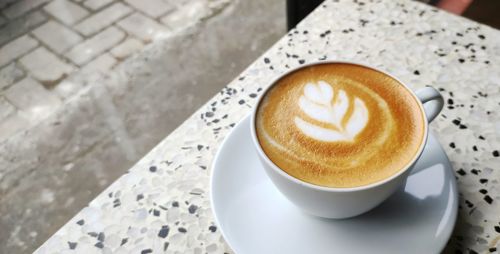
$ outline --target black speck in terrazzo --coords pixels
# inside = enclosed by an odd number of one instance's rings
[[[485,179],[483,178],[478,181],[482,184],[484,184],[488,182],[488,179]]]
[[[478,151],[478,149],[476,145],[475,145],[472,147],[473,151]]]
[[[179,227],[178,230],[180,233],[187,233],[187,230],[184,228],[183,227]]]
[[[489,195],[485,195],[483,199],[489,204],[492,204],[493,200]]]
[[[205,115],[205,117],[210,118],[214,116],[214,113],[212,112],[206,112]]]
[[[483,35],[478,35],[478,39],[479,38],[483,40],[485,39],[485,36]]]
[[[153,250],[151,249],[145,249],[141,251],[141,254],[149,254],[153,252]]]
[[[463,46],[467,49],[472,46],[474,45],[474,43],[470,43]]]
[[[500,233],[500,226],[496,226],[494,227],[496,232],[499,233]]]
[[[238,103],[241,105],[245,103],[245,100],[241,99],[241,101],[240,99]]]
[[[465,61],[465,60],[461,58],[457,60],[461,63],[464,63]]]
[[[461,37],[463,37],[463,34],[461,33],[456,33],[456,36]]]
[[[197,145],[198,152],[199,151],[205,146],[201,145]]]
[[[485,189],[481,189],[478,191],[482,194],[486,194],[489,192]]]
[[[94,246],[98,248],[102,249],[104,246],[102,242],[97,242]]]
[[[489,248],[489,252],[491,253],[496,252],[497,248],[495,247],[491,247],[493,248]],[[500,234],[500,231],[499,232]]]
[[[271,62],[270,61],[268,58],[264,58],[264,62],[267,64]]]
[[[102,232],[101,231],[98,235],[97,240],[103,242],[104,242],[105,238],[105,234]]]
[[[471,168],[471,173],[475,175],[478,175],[480,171],[474,168],[472,170]]]
[[[414,75],[420,75],[420,72],[417,70],[415,70],[414,73]]]
[[[172,206],[175,207],[179,207],[179,203],[177,201],[173,201],[175,202],[172,202]]]
[[[249,94],[249,97],[252,98],[256,98],[257,96],[257,94],[253,93]]]
[[[118,202],[113,202],[113,207],[115,208],[120,206],[121,204],[120,200],[118,199],[116,199],[114,200]]]
[[[451,122],[454,124],[458,126],[459,126],[461,122],[459,119],[455,119]]]
[[[457,169],[457,173],[462,176],[466,175],[466,173],[461,167],[458,171]]]
[[[453,105],[454,103],[453,99],[450,98],[447,100],[448,104]]]
[[[128,242],[128,238],[123,238],[121,242],[120,246],[122,246]]]
[[[157,217],[160,216],[160,210],[154,209],[153,211],[153,215]]]
[[[499,157],[500,156],[500,152],[497,150],[496,150],[492,152],[492,155],[495,157]]]
[[[85,221],[82,219],[78,221],[75,223],[81,226],[84,225]]]
[[[151,166],[149,169],[150,172],[156,172],[157,171],[157,167],[155,166]]]
[[[456,147],[454,142],[451,142],[449,145],[450,147],[454,149]]]
[[[210,227],[209,225],[209,229],[208,227],[209,231],[211,231],[213,233],[215,233],[217,229],[217,227],[213,225],[211,225]]]
[[[456,45],[458,43],[456,41],[452,41],[451,43],[452,45]]]
[[[190,214],[193,214],[197,211],[198,207],[199,206],[197,206],[193,204],[189,206],[188,210]]]
[[[485,138],[481,135],[480,134],[478,138],[481,140],[485,140]]]
[[[163,251],[166,252],[169,246],[169,242],[165,242],[163,247]]]
[[[470,208],[472,208],[474,206],[469,200],[465,200],[466,205]]]
[[[68,244],[69,248],[70,249],[72,250],[76,248],[77,244],[77,242],[69,242],[68,240]]]
[[[199,167],[204,170],[208,169],[207,168],[206,166],[200,165]]]
[[[89,232],[88,235],[92,237],[96,237],[99,235],[95,232]]]
[[[163,225],[160,230],[158,234],[158,237],[162,238],[166,238],[168,235],[170,229],[168,225]]]
[[[470,215],[475,212],[475,211],[477,207],[472,208],[469,212],[469,216]]]
[[[305,62],[305,60],[301,59],[297,61],[300,63],[298,64],[304,64]]]

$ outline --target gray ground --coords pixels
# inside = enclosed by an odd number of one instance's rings
[[[220,11],[206,18],[196,25],[171,38],[152,43],[141,52],[116,68],[109,75],[92,78],[74,76],[73,81],[84,80],[89,84],[50,116],[35,126],[3,142],[0,148],[6,153],[0,157],[0,165],[11,171],[0,180],[0,253],[14,253],[31,252],[45,240],[103,189],[124,172],[187,117],[231,80],[258,56],[285,33],[284,1],[241,0],[232,2]]]

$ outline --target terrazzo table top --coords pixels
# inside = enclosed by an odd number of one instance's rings
[[[273,78],[291,68],[316,60],[347,60],[366,63],[394,74],[415,89],[428,85],[439,88],[447,103],[439,117],[430,125],[444,147],[455,169],[460,193],[459,213],[457,225],[445,251],[452,253],[487,253],[500,251],[500,31],[444,12],[419,3],[402,0],[367,1],[345,0],[336,1],[328,0],[306,19],[277,43],[159,144],[132,168],[97,197],[38,249],[38,253],[197,253],[218,253],[231,252],[215,224],[209,201],[209,178],[212,160],[223,139],[237,123],[249,113],[257,97]]]

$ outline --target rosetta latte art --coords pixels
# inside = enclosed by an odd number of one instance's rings
[[[306,182],[322,186],[335,187],[350,187],[361,186],[385,179],[405,167],[414,157],[422,143],[425,132],[423,114],[414,96],[396,80],[382,73],[358,65],[335,64],[320,64],[300,69],[281,78],[266,92],[257,109],[255,121],[256,134],[263,151],[273,163],[289,175]]]
[[[361,132],[367,124],[369,116],[368,110],[364,102],[355,96],[352,105],[350,105],[349,98],[344,90],[339,90],[335,91],[331,85],[324,81],[319,81],[318,84],[307,83],[304,88],[304,93],[299,99],[299,105],[301,110],[308,116],[320,122],[329,124],[336,129],[326,128],[316,125],[305,120],[300,117],[295,117],[295,124],[303,133],[310,137],[324,142],[345,141],[353,141],[357,134]],[[347,113],[350,106],[353,107],[352,112],[349,116]]]

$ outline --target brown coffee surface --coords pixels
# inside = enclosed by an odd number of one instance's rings
[[[383,180],[406,168],[416,155],[424,139],[425,119],[417,101],[407,89],[396,80],[378,71],[357,65],[340,63],[326,63],[303,68],[289,74],[279,80],[264,96],[257,110],[256,121],[257,137],[262,148],[271,161],[288,174],[303,181],[320,186],[344,188],[363,186]]]

